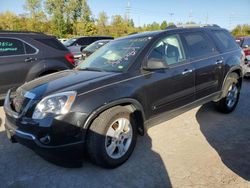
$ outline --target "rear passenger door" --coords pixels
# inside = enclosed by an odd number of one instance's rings
[[[193,32],[188,32],[183,34],[184,43],[186,44],[186,48],[188,52],[191,64],[195,67],[195,96],[196,100],[202,98],[219,91],[219,87],[221,80],[220,80],[222,76],[224,64],[223,57],[221,57],[214,43],[208,34],[202,31],[195,31]]]
[[[37,53],[37,50],[29,45],[18,39],[5,37],[0,37],[0,95],[1,95],[5,94],[8,90],[9,89],[13,87],[19,86],[24,83],[28,72],[31,66],[31,62],[32,63],[37,60],[36,59],[33,55]]]

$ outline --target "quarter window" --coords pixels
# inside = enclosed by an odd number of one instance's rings
[[[16,39],[6,38],[0,38],[0,56],[4,56],[19,55],[25,54],[24,45],[22,41]]]
[[[183,48],[178,35],[170,35],[172,36],[168,36],[162,39],[158,42],[157,43],[149,55],[148,59],[152,58],[156,59],[160,59],[163,60],[169,65],[175,64],[183,62],[183,61],[185,58],[183,51]]]
[[[236,42],[228,32],[217,30],[219,31],[213,31],[214,34],[216,38],[220,43],[222,46],[224,50],[222,51],[227,51],[235,49],[239,48],[238,47]]]
[[[184,35],[184,37],[186,41],[188,48],[190,56],[190,58],[196,58],[210,55],[216,52],[216,49],[214,45],[211,41],[211,40],[207,34],[200,32],[196,32],[194,33],[189,33]]]
[[[32,54],[36,53],[36,49],[35,49],[29,45],[27,44],[25,44],[26,55],[27,54]]]

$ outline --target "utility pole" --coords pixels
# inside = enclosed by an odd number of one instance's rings
[[[231,12],[229,15],[229,27],[228,25],[229,29],[230,31],[232,28],[231,29],[232,25],[232,21],[234,14],[234,12]]]
[[[191,9],[189,12],[189,22],[191,23],[192,22],[193,12]]]
[[[209,20],[208,14],[208,12],[205,17],[205,24],[208,24],[208,18]]]
[[[125,16],[126,14],[125,18],[126,20],[130,20],[130,16],[131,8],[130,1],[127,1],[126,9],[126,13]]]
[[[174,14],[175,13],[169,13],[170,18],[170,22],[174,23],[174,20],[173,22],[172,18]]]

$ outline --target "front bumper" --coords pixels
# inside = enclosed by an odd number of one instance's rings
[[[32,149],[41,155],[45,157],[55,157],[59,156],[62,158],[78,159],[83,157],[85,131],[79,126],[84,121],[86,116],[85,114],[72,112],[65,116],[51,117],[41,120],[34,120],[26,116],[25,115],[25,111],[19,114],[14,111],[11,106],[10,97],[10,92],[8,92],[5,100],[4,107],[5,113],[6,111],[5,127],[8,138],[13,142],[17,142],[26,146]]]

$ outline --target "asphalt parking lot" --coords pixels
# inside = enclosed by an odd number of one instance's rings
[[[243,86],[240,100],[237,110],[231,114],[227,115],[216,112],[211,104],[201,106],[171,120],[150,128],[144,137],[139,137],[135,151],[129,160],[123,165],[117,169],[109,170],[103,169],[93,165],[89,161],[84,161],[82,168],[71,168],[59,167],[44,160],[37,155],[32,151],[21,145],[17,144],[11,144],[7,138],[3,126],[3,121],[0,127],[0,187],[158,187],[250,187],[250,112],[250,80],[245,80]],[[0,107],[0,117],[4,122],[4,116],[3,109]]]

